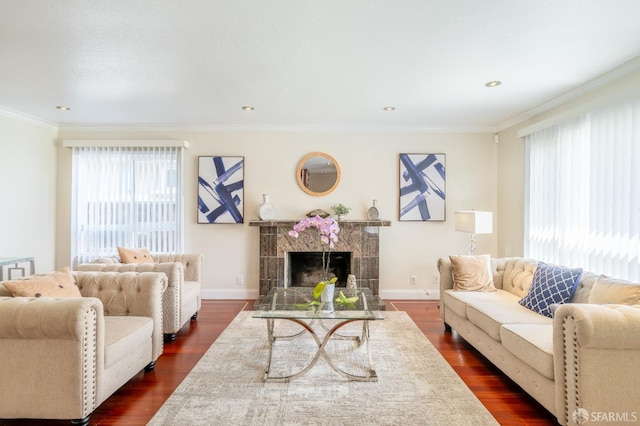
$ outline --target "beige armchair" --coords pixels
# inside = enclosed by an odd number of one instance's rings
[[[111,257],[96,259],[90,263],[82,264],[77,267],[77,271],[124,272],[160,272],[166,274],[168,278],[168,287],[163,297],[163,330],[167,343],[175,340],[177,332],[190,320],[195,320],[201,305],[201,283],[203,255],[199,254],[157,254],[152,256],[154,263],[133,263],[123,264],[118,257]]]
[[[72,419],[74,424],[88,424],[90,414],[113,393],[140,371],[153,369],[163,350],[162,319],[162,295],[167,283],[165,275],[160,273],[128,273],[124,274],[79,272],[73,275],[83,297],[57,298],[13,297],[5,287],[0,284],[0,362],[4,372],[0,381],[0,418]]]

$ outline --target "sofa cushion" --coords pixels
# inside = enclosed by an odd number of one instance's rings
[[[128,356],[132,348],[138,347],[141,342],[147,341],[151,342],[151,338],[153,331],[153,321],[151,317],[133,316],[105,316],[105,368],[109,368]]]
[[[553,323],[545,324],[507,324],[502,326],[500,332],[502,344],[507,350],[540,373],[550,379],[554,380],[553,351]]]
[[[3,282],[5,287],[11,292],[14,297],[82,297],[80,292],[68,267],[65,267],[58,271],[49,274],[35,275],[26,278]]]
[[[496,341],[501,341],[500,331],[501,325],[510,324],[552,324],[552,319],[536,313],[524,307],[517,303],[517,296],[515,300],[504,298],[500,300],[486,301],[470,301],[467,307],[467,317],[472,323],[481,329]],[[503,293],[510,294],[508,292]]]
[[[611,278],[600,277],[594,284],[589,299],[589,303],[594,304],[622,304],[629,305],[640,304],[640,284],[636,284],[623,280]]]
[[[148,249],[143,247],[135,249],[128,248],[118,247],[118,252],[121,259],[123,263],[155,263]]]
[[[532,259],[520,258],[507,258],[503,269],[502,280],[500,287],[504,290],[508,291],[516,295],[520,298],[527,294],[530,288],[533,276],[538,265],[538,261]],[[498,286],[496,278],[494,276],[494,283]]]
[[[494,292],[470,292],[451,290],[446,290],[444,294],[443,301],[446,307],[454,312],[459,316],[466,319],[467,317],[467,306],[469,303],[480,302],[491,302],[503,300],[508,301],[511,303],[517,303],[518,299],[516,296],[508,292],[501,290],[497,290]]]
[[[540,262],[539,263],[533,275],[531,286],[527,295],[520,300],[521,305],[538,313],[551,318],[551,313],[548,306],[555,303],[565,303],[570,300],[579,281],[582,274],[582,268],[576,268],[572,269]]]
[[[450,256],[454,283],[454,289],[465,291],[495,291],[496,289],[494,285],[491,264],[491,260],[489,255],[470,256],[464,255]]]

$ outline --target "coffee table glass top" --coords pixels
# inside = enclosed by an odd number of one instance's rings
[[[333,299],[333,309],[327,304],[313,298],[313,287],[291,287],[289,288],[273,288],[255,308],[253,318],[294,318],[303,319],[307,318],[334,319],[379,320],[385,319],[379,309],[378,304],[371,292],[368,288],[347,289],[343,287],[336,287]],[[341,290],[346,298],[357,297],[354,303],[340,303],[335,301],[339,296]]]

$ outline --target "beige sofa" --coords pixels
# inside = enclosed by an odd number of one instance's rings
[[[520,258],[505,258],[491,259],[491,270],[496,291],[455,291],[450,258],[439,258],[438,263],[440,278],[440,312],[446,326],[454,330],[555,416],[560,424],[570,425],[610,418],[640,420],[640,305],[610,304],[589,304],[591,293],[597,280],[602,280],[614,285],[629,285],[634,296],[627,299],[635,303],[640,292],[640,285],[621,280],[604,279],[596,274],[584,271],[570,303],[560,305],[551,319],[519,305],[519,300],[528,293],[538,261]],[[612,293],[612,300],[621,297]]]
[[[163,350],[162,317],[162,294],[167,285],[165,275],[160,273],[103,274],[86,272],[74,273],[74,279],[83,297],[56,298],[14,297],[4,286],[0,284],[0,364],[3,372],[0,382],[0,418],[18,418],[71,419],[77,424],[87,424],[91,413],[114,392],[143,369],[150,371]]]
[[[168,287],[163,299],[163,331],[167,342],[174,341],[179,330],[191,319],[195,320],[201,305],[201,283],[203,256],[199,254],[157,254],[152,256],[154,263],[131,263],[127,264],[121,263],[120,257],[111,257],[96,259],[90,263],[78,265],[77,271],[126,272],[160,272],[166,274],[168,278]]]

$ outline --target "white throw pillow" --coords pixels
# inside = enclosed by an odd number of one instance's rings
[[[491,269],[491,259],[489,254],[484,255],[460,255],[450,256],[452,268],[454,284],[454,289],[461,291],[496,291],[493,280],[493,275]]]
[[[590,304],[618,304],[631,305],[640,304],[640,284],[636,284],[618,279],[601,277],[594,284],[590,294],[589,301]]]

